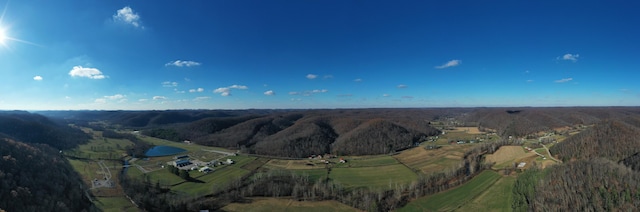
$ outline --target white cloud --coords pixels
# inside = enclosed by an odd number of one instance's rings
[[[578,58],[579,58],[579,54],[566,54],[560,57],[557,57],[558,60],[569,60],[573,62],[577,62]]]
[[[198,92],[202,92],[205,90],[202,88],[199,88],[195,89],[190,89],[189,92],[192,93]]]
[[[563,83],[568,82],[573,80],[573,78],[562,78],[564,79],[556,80],[553,82],[559,83]]]
[[[355,79],[352,81],[356,82],[360,82],[364,81],[360,78],[356,78],[358,79]]]
[[[74,66],[70,72],[68,74],[73,77],[84,77],[92,79],[104,79],[106,76],[99,70],[95,68],[87,68],[80,66]]]
[[[329,91],[326,89],[316,89],[312,90],[309,90],[301,92],[298,92],[294,91],[287,93],[290,95],[296,95],[311,96],[315,94],[322,93],[326,93]]]
[[[166,81],[161,83],[163,87],[176,87],[178,86],[178,82],[174,82]]]
[[[234,89],[239,89],[243,90],[248,89],[248,87],[243,85],[233,85],[228,87]]]
[[[323,78],[325,79],[329,79],[333,78],[333,75],[324,75]]]
[[[147,99],[140,99],[137,101],[142,102],[146,102],[149,100]]]
[[[317,78],[317,75],[311,74],[309,74],[305,77],[308,79],[313,79]]]
[[[188,61],[176,60],[165,64],[165,66],[169,66],[184,67],[188,67],[197,66],[201,65],[201,63],[194,61]]]
[[[435,68],[440,69],[442,69],[456,66],[460,65],[462,61],[460,60],[452,60],[448,61],[448,62],[444,64],[439,66],[435,66]]]
[[[113,19],[115,22],[119,22],[131,25],[137,28],[144,28],[142,25],[140,16],[136,13],[133,10],[133,9],[128,6],[126,6],[121,9],[117,10],[116,14],[113,15]]]
[[[222,87],[218,88],[213,91],[215,93],[220,93],[221,96],[230,96],[231,94],[231,90],[234,89],[244,90],[248,89],[248,87],[243,85],[233,85],[226,87]]]
[[[265,91],[264,94],[264,95],[271,96],[275,95],[275,92],[272,90],[267,90],[269,91]]]
[[[197,97],[192,100],[195,101],[202,101],[206,100],[211,99],[211,97],[205,96],[203,97]]]
[[[407,88],[408,86],[403,84],[399,84],[398,86],[397,84],[397,88],[404,89],[402,88]]]
[[[153,100],[163,100],[168,99],[164,96],[155,96],[154,95]]]
[[[526,80],[527,84],[528,83],[534,82],[534,80]]]
[[[388,94],[384,94],[381,96],[386,97],[390,97],[392,95]]]
[[[110,101],[116,101],[116,99],[118,103],[123,103],[127,101],[126,96],[121,94],[117,94],[109,96],[104,96],[101,98],[95,99],[94,101],[95,103],[104,104]]]
[[[114,100],[122,99],[126,97],[125,95],[119,94],[114,94],[116,95],[108,96],[104,96],[105,99]]]
[[[33,80],[38,81],[42,81],[43,79],[44,78],[38,75],[36,76],[35,77],[34,75]]]

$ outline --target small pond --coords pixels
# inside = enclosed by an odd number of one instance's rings
[[[153,157],[166,156],[173,155],[181,153],[186,152],[186,150],[181,148],[169,146],[154,146],[145,153],[146,156],[149,157]]]

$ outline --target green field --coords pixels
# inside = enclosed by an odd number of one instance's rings
[[[412,171],[403,165],[399,164],[394,165],[380,166],[371,167],[345,168],[332,168],[330,175],[330,178],[348,188],[362,187],[373,188],[387,188],[396,184],[408,184],[417,179],[417,174]],[[327,177],[327,169],[312,169],[310,170],[294,170],[296,173],[309,176],[311,181],[315,181],[321,178]]]
[[[192,196],[196,196],[209,194],[218,189],[223,188],[232,181],[240,178],[250,173],[250,170],[240,168],[257,159],[255,157],[241,156],[231,156],[230,159],[234,160],[235,163],[231,165],[225,165],[221,167],[216,167],[213,172],[207,174],[196,171],[191,171],[190,175],[197,180],[202,181],[201,183],[197,182],[187,182],[171,187],[172,190]]]
[[[334,167],[363,167],[384,166],[398,164],[400,163],[394,158],[390,156],[386,155],[381,155],[383,156],[360,157],[344,157],[344,159],[348,162],[346,163],[338,163],[334,164]],[[336,161],[334,162],[339,162],[339,157]],[[333,158],[332,161],[334,161]]]
[[[460,208],[460,211],[512,211],[511,207],[513,196],[512,191],[516,178],[517,177],[507,176],[501,178],[497,181],[483,193],[479,195],[476,199]]]
[[[98,196],[97,201],[94,202],[96,206],[105,212],[116,211],[139,211],[129,200],[124,197],[99,197]]]
[[[307,212],[324,212],[329,211],[334,212],[346,212],[359,211],[351,207],[336,201],[308,201],[308,202],[284,199],[264,198],[262,199],[255,199],[250,203],[243,204],[235,203],[230,204],[221,209],[225,211],[257,212],[277,211],[288,212],[304,211]]]
[[[468,182],[460,186],[453,189],[429,196],[423,197],[410,202],[404,207],[397,211],[448,211],[455,210],[477,197],[494,184],[501,176],[497,173],[493,171],[484,171]],[[511,192],[507,193],[511,195]]]

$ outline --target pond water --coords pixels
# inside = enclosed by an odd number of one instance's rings
[[[151,157],[166,156],[173,155],[181,153],[186,152],[186,150],[181,148],[169,146],[154,146],[145,153],[145,154],[147,157]]]

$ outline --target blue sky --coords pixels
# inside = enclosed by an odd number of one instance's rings
[[[495,1],[481,3],[477,1],[233,1],[142,1],[0,0],[2,15],[0,22],[0,109],[43,110],[113,109],[134,110],[161,109],[321,108],[527,106],[640,106],[640,21],[639,4],[633,1]]]

